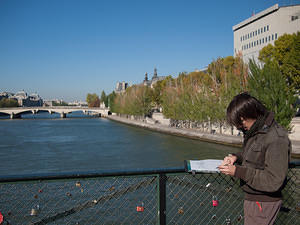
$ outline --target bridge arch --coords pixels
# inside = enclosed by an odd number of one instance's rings
[[[98,114],[98,116],[106,116],[110,114],[109,108],[98,108],[78,107],[27,107],[25,108],[19,107],[17,108],[0,108],[0,115],[9,115],[11,119],[20,118],[22,114],[27,114],[29,113],[36,114],[40,112],[47,112],[50,114],[56,113],[60,114],[62,118],[65,118],[67,114],[79,111],[82,111],[83,113],[92,112]]]

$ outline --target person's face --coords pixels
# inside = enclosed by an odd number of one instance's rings
[[[248,119],[241,117],[242,124],[242,128],[245,130],[250,130],[250,129],[254,123],[255,123],[256,119]]]

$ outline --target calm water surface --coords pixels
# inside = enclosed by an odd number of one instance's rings
[[[61,119],[55,116],[50,119],[42,116],[32,116],[28,115],[23,119],[0,119],[0,175],[26,174],[54,172],[64,172],[106,170],[118,170],[152,168],[182,167],[184,159],[222,159],[227,153],[240,151],[240,149],[232,147],[198,141],[154,132],[122,124],[102,118],[87,118],[77,117]]]

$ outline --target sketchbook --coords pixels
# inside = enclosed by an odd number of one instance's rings
[[[195,173],[199,172],[214,173],[218,173],[220,172],[218,168],[218,166],[220,166],[222,164],[223,160],[207,159],[205,160],[186,160],[184,161],[185,169],[188,172],[195,172]]]

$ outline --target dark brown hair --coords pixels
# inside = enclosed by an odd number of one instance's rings
[[[241,117],[245,119],[256,119],[261,116],[264,116],[267,112],[267,110],[265,106],[258,100],[257,99],[246,92],[244,92],[234,97],[232,101],[230,103],[227,109],[227,121],[229,124],[234,126],[238,128],[242,126],[242,124]]]

